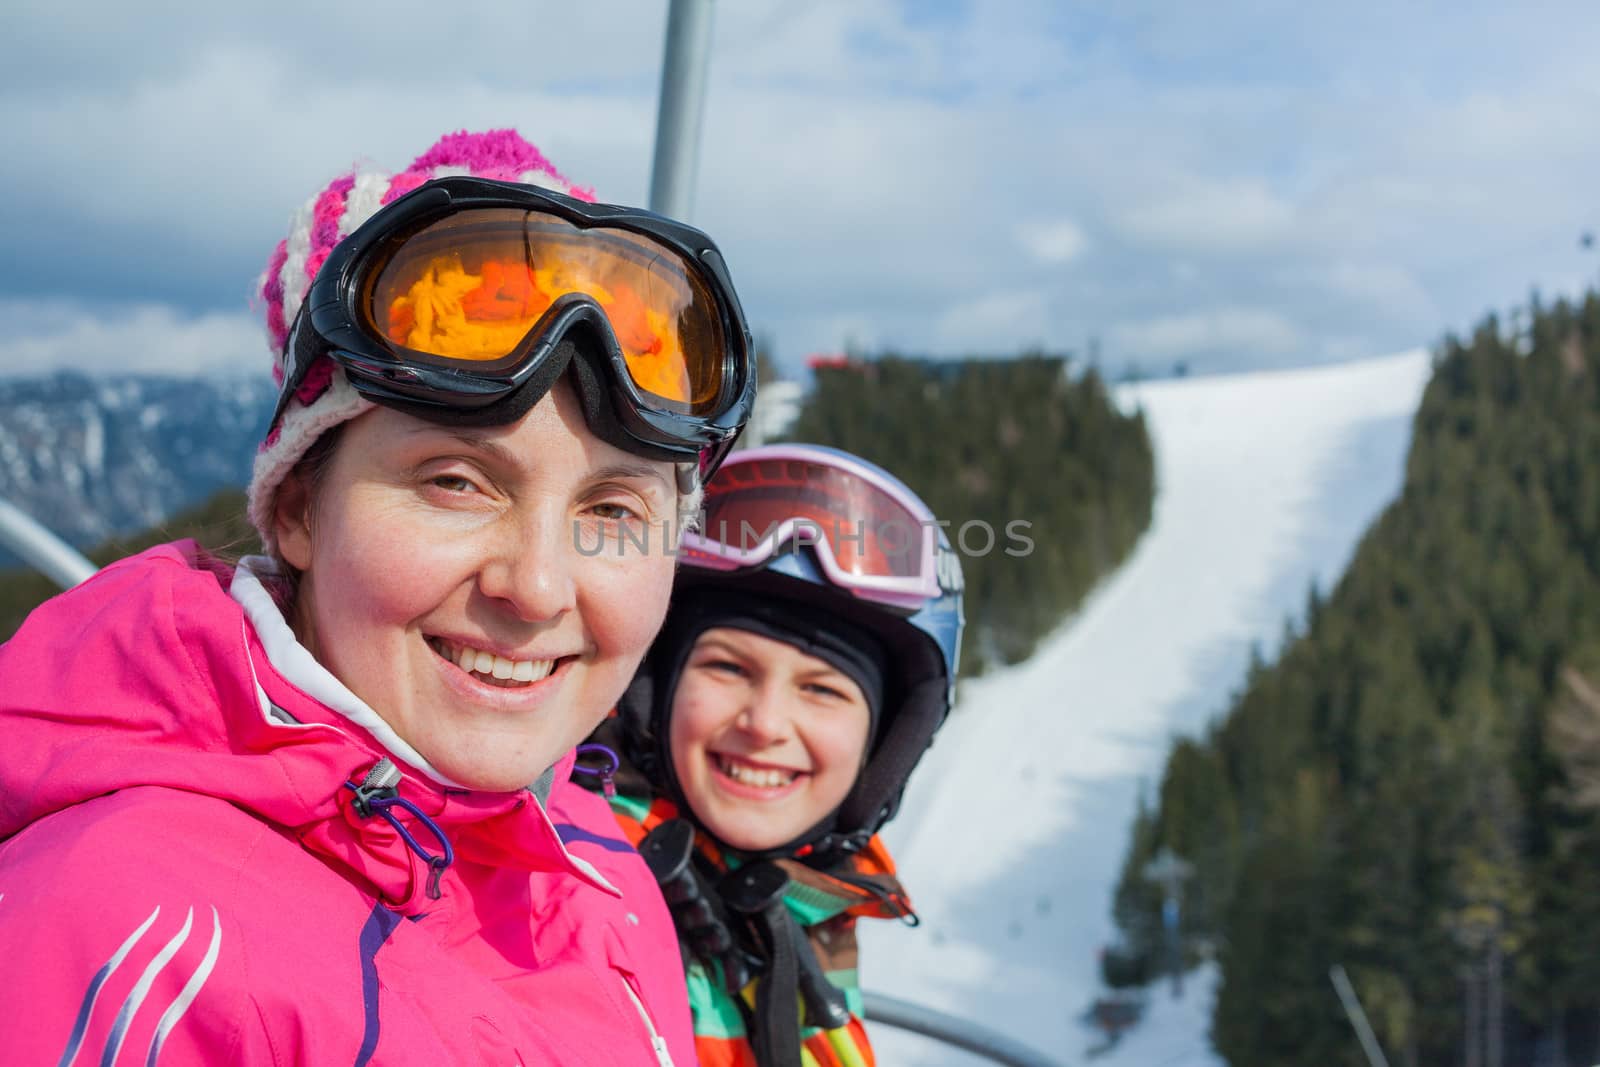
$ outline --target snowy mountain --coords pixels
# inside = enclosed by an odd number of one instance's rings
[[[205,379],[132,376],[94,379],[64,372],[49,378],[0,379],[0,495],[76,546],[91,546],[110,536],[145,529],[183,507],[204,499],[221,487],[245,485],[255,448],[277,395],[268,378]]]
[[[923,922],[920,928],[868,922],[861,926],[864,986],[996,1027],[1067,1064],[1083,1063],[1099,1038],[1080,1019],[1101,990],[1097,953],[1115,938],[1109,909],[1140,789],[1156,787],[1171,736],[1196,732],[1222,711],[1244,677],[1252,645],[1272,656],[1286,619],[1299,615],[1312,582],[1326,590],[1337,580],[1363,531],[1399,490],[1411,424],[1431,366],[1426,352],[1414,351],[1387,358],[1312,369],[1123,386],[1118,402],[1143,407],[1156,448],[1158,491],[1153,524],[1129,561],[1028,662],[963,685],[960,705],[914,776],[900,816],[885,832]],[[1191,979],[1181,1000],[1153,987],[1146,1021],[1095,1064],[1206,1067],[1220,1063],[1205,1040],[1214,970]],[[982,1060],[878,1026],[873,1029],[881,1063],[974,1065]]]

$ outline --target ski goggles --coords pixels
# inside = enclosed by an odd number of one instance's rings
[[[334,249],[318,272],[289,336],[287,374],[274,425],[312,364],[325,355],[341,366],[354,388],[368,399],[440,422],[495,424],[514,420],[551,387],[569,363],[583,365],[576,377],[596,434],[638,454],[679,461],[699,457],[706,472],[725,454],[750,414],[755,388],[749,331],[721,255],[709,237],[691,227],[640,209],[585,202],[538,187],[460,176],[432,180],[377,212]],[[609,434],[593,424],[598,400],[605,403]],[[589,345],[561,344],[576,332],[588,332]]]
[[[712,570],[733,571],[763,565],[781,553],[809,544],[824,575],[832,584],[863,599],[912,610],[959,587],[959,576],[941,583],[939,546],[943,538],[933,513],[908,488],[875,466],[823,447],[779,445],[734,452],[705,490],[704,518],[698,530],[684,534],[679,550],[688,564]]]

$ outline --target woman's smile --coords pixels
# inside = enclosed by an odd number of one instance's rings
[[[507,688],[518,688],[543,679],[550,674],[559,659],[512,659],[469,645],[452,646],[437,638],[428,638],[430,647],[444,659],[485,682]]]

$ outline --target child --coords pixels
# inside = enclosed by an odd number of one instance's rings
[[[668,620],[618,711],[599,734],[624,755],[611,806],[651,865],[674,912],[686,965],[698,1054],[703,1065],[858,1065],[874,1063],[861,1019],[854,926],[858,917],[915,919],[877,831],[896,811],[907,777],[949,711],[963,619],[960,566],[927,506],[887,472],[846,453],[814,446],[780,445],[733,453],[707,488],[703,532],[686,534]]]

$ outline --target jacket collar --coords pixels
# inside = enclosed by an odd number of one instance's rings
[[[371,708],[321,665],[297,639],[265,583],[277,576],[273,562],[262,557],[247,557],[237,568],[228,591],[247,617],[246,649],[262,714],[280,731],[328,730],[342,737],[348,749],[346,780],[358,783],[381,758],[389,757],[403,772],[398,793],[429,817],[451,841],[458,859],[481,865],[570,874],[611,895],[621,895],[591,864],[567,851],[545,809],[552,791],[568,787],[575,755],[569,752],[529,788],[512,793],[483,792],[460,785],[439,771]],[[426,907],[427,866],[384,821],[360,815],[353,803],[354,793],[340,782],[333,784],[328,820],[304,829],[299,836],[308,847],[356,871],[377,886],[391,905],[408,912]]]

